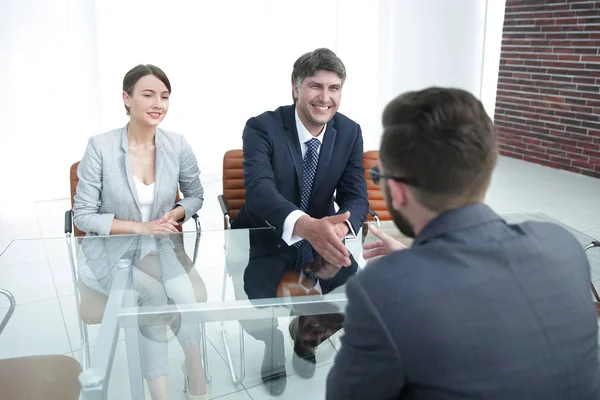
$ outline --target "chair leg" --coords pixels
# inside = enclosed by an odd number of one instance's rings
[[[82,369],[85,370],[90,367],[90,346],[87,325],[81,318],[80,311],[81,313],[81,302],[75,265],[74,250],[72,242],[72,238],[69,233],[66,238],[67,243],[71,275],[74,292],[75,303],[78,314],[80,337],[82,356]]]
[[[205,323],[201,323],[201,339],[202,357],[204,372],[206,382],[209,383],[212,381],[212,377],[209,371],[209,365],[207,347],[207,337],[206,332]]]
[[[82,338],[81,339],[83,370],[90,367],[91,363],[90,358],[90,348],[87,324],[80,320],[80,330]]]
[[[245,351],[244,334],[241,325],[238,325],[239,329],[240,355],[240,373],[239,377],[236,375],[231,353],[228,342],[227,337],[227,332],[225,328],[224,322],[221,322],[221,333],[226,352],[227,358],[228,363],[233,384],[237,386],[241,384],[245,378]]]

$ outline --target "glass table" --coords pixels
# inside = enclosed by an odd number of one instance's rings
[[[160,238],[133,236],[93,237],[80,239],[72,251],[79,274],[79,287],[105,294],[107,299],[99,335],[88,366],[81,377],[84,399],[105,399],[111,375],[111,360],[114,356],[120,329],[125,332],[131,398],[140,399],[146,397],[144,381],[167,369],[173,343],[179,342],[184,354],[203,367],[205,380],[211,387],[212,371],[207,355],[207,342],[220,349],[233,384],[254,386],[264,381],[270,392],[277,394],[286,378],[281,376],[296,373],[307,378],[312,377],[318,366],[314,349],[328,347],[327,362],[332,363],[336,345],[332,338],[342,327],[345,302],[344,283],[352,274],[343,270],[355,271],[365,263],[361,256],[363,238],[348,239],[344,242],[352,255],[353,265],[343,269],[326,285],[314,285],[310,278],[293,271],[296,249],[289,249],[282,257],[265,254],[261,244],[271,242],[276,232],[266,228],[262,229],[194,232],[175,234]],[[316,276],[337,271],[317,256],[313,266]],[[245,341],[250,340],[263,349],[263,354],[248,356]],[[219,333],[207,329],[207,324],[219,323]],[[280,271],[275,282],[268,276],[270,271]],[[289,355],[289,337],[296,351]],[[262,357],[271,361],[263,364]],[[295,358],[297,353],[304,356]]]
[[[42,246],[51,264],[76,267],[70,277],[81,322],[82,353],[81,360],[84,371],[80,377],[83,399],[111,399],[109,388],[116,381],[123,385],[119,398],[130,396],[134,399],[149,398],[146,379],[159,371],[168,371],[169,385],[178,387],[171,398],[183,398],[182,388],[184,380],[181,364],[188,357],[198,378],[205,378],[211,398],[245,389],[255,398],[267,398],[269,393],[280,394],[281,398],[298,398],[297,387],[303,387],[302,398],[324,397],[326,376],[338,349],[346,300],[344,290],[345,277],[332,284],[314,287],[310,279],[292,271],[290,257],[283,256],[277,265],[285,265],[276,283],[264,272],[282,268],[269,264],[269,255],[253,250],[270,241],[274,232],[270,229],[188,232],[159,238],[134,236],[16,240],[0,255],[0,261],[33,251]],[[508,223],[530,220],[546,221],[564,226],[586,247],[593,239],[543,214],[526,213],[502,215]],[[361,255],[363,243],[374,239],[366,226],[357,238],[344,241],[358,270],[367,265]],[[592,281],[600,284],[600,248],[586,252],[591,263]],[[409,245],[410,239],[401,236],[391,221],[381,222],[381,228]],[[89,343],[87,329],[92,325],[99,326],[97,338]],[[317,257],[316,270],[324,274],[330,267]],[[114,372],[116,361],[123,352],[125,360],[119,373]],[[280,382],[284,368],[287,376],[287,388]],[[229,389],[218,389],[227,382]]]

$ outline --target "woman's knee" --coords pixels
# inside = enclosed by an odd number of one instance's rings
[[[138,303],[141,305],[167,305],[167,295],[161,282],[152,277],[142,273],[134,274],[134,287],[138,293]]]

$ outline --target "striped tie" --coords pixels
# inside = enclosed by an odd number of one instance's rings
[[[303,178],[301,190],[301,210],[307,213],[313,183],[316,172],[318,160],[318,148],[320,144],[319,139],[313,138],[305,142],[307,150],[303,160]],[[312,270],[307,269],[313,261],[314,257],[314,250],[308,241],[304,239],[294,244],[298,249],[298,254],[297,265],[312,282],[313,284],[317,284],[317,279]]]

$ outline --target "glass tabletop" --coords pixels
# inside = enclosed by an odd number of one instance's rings
[[[352,239],[345,239],[345,245],[352,256],[352,267],[342,267],[339,280],[319,279],[317,284],[296,268],[295,250],[275,256],[280,248],[269,249],[268,243],[277,243],[275,231],[269,229],[186,232],[165,237],[147,237],[131,235],[104,237],[27,239],[13,241],[0,255],[0,265],[12,264],[17,259],[46,257],[50,266],[73,267],[71,276],[65,274],[55,283],[74,292],[81,321],[82,337],[87,336],[85,326],[100,325],[97,337],[82,345],[84,398],[107,398],[109,382],[121,379],[112,370],[120,351],[126,358],[126,394],[132,398],[149,398],[146,380],[162,368],[168,370],[169,376],[181,375],[181,363],[189,357],[202,367],[193,371],[186,370],[186,376],[200,373],[208,384],[210,397],[226,395],[240,388],[256,391],[259,395],[280,394],[282,398],[297,398],[298,392],[284,387],[278,378],[285,369],[291,388],[307,379],[313,380],[306,395],[323,396],[326,376],[340,345],[346,301],[344,290],[345,281],[367,264],[362,257],[362,244],[375,239],[368,228],[376,223],[370,222]],[[502,214],[508,224],[532,220],[559,224],[571,232],[584,247],[593,239],[541,213]],[[600,248],[586,253],[590,261],[592,281],[600,284]],[[409,245],[411,240],[400,235],[392,221],[382,221],[379,228]],[[316,277],[332,268],[317,255],[312,265]],[[176,388],[172,398],[182,398],[184,380],[179,376],[168,383]],[[191,381],[188,389],[194,391],[194,385]],[[85,347],[91,355],[87,360]],[[230,389],[221,389],[226,383]]]
[[[213,372],[207,355],[209,346],[219,347],[228,367],[227,374],[235,386],[265,384],[267,388],[277,386],[277,376],[285,366],[286,360],[293,363],[288,369],[306,377],[313,377],[317,365],[315,353],[318,346],[330,365],[336,350],[332,337],[342,328],[345,303],[344,283],[366,263],[362,258],[363,233],[345,241],[352,263],[346,267],[334,267],[316,253],[307,270],[299,269],[296,248],[279,245],[280,240],[274,229],[264,229],[188,232],[161,237],[127,235],[106,237],[89,237],[78,239],[73,252],[77,266],[82,308],[87,307],[85,293],[101,294],[106,297],[99,337],[91,357],[91,371],[84,375],[89,387],[106,386],[110,373],[110,355],[114,353],[119,331],[124,329],[132,399],[145,397],[145,382],[166,369],[173,356],[166,349],[178,342],[186,355],[186,366],[203,365],[204,379],[211,382]],[[264,354],[255,356],[256,345],[247,353],[244,341],[258,343]],[[188,364],[189,351],[201,358]],[[275,364],[254,363],[267,358]],[[291,344],[294,351],[286,356]],[[277,395],[277,389],[268,390]]]

